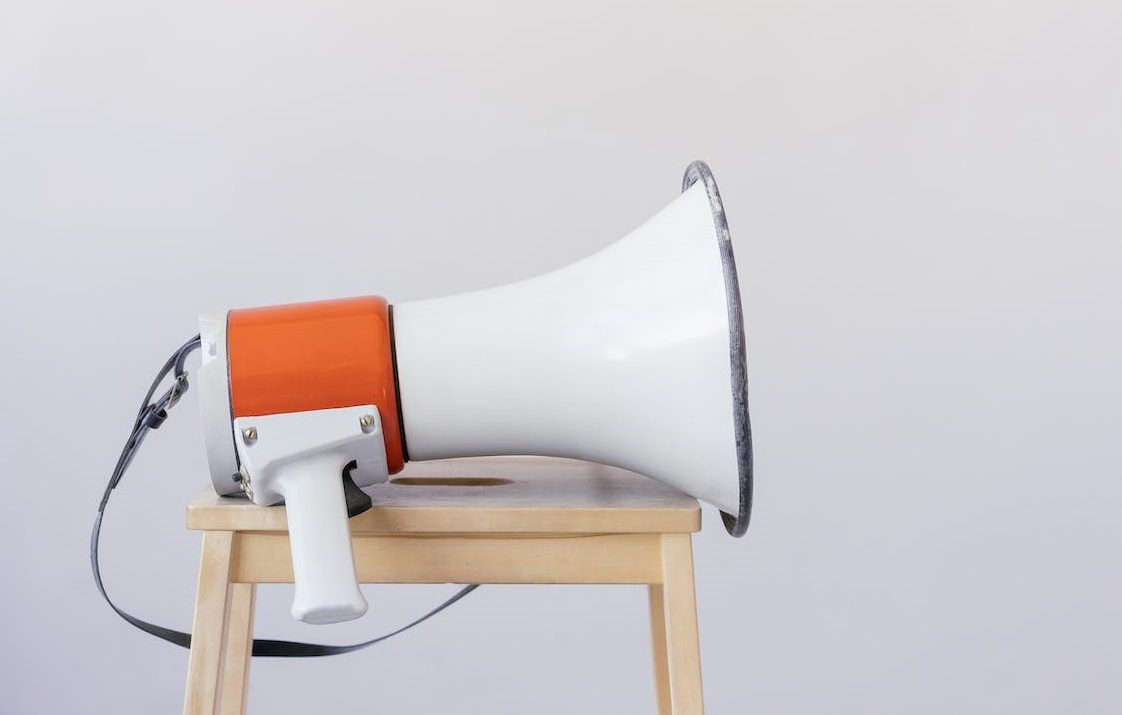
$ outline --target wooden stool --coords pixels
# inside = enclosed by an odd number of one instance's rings
[[[702,714],[702,689],[690,534],[700,529],[700,512],[696,500],[662,484],[624,470],[569,460],[511,457],[411,464],[388,483],[370,488],[375,507],[350,520],[357,573],[361,583],[648,584],[659,714]],[[204,532],[184,711],[190,715],[243,713],[246,703],[256,583],[287,583],[293,580],[284,507],[259,507],[244,499],[218,497],[209,489],[188,505],[187,528]]]

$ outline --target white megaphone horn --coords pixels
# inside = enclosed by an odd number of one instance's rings
[[[722,202],[709,167],[696,161],[686,169],[681,196],[636,230],[597,254],[554,272],[505,286],[448,297],[393,305],[374,297],[229,311],[201,318],[203,355],[199,383],[209,464],[215,488],[223,496],[244,493],[260,505],[286,503],[296,589],[292,615],[307,623],[331,623],[359,617],[367,608],[356,581],[347,520],[347,492],[384,480],[408,461],[484,455],[536,455],[579,458],[618,466],[658,479],[719,508],[727,531],[738,537],[747,529],[752,499],[752,445],[747,403],[745,336],[735,261]]]

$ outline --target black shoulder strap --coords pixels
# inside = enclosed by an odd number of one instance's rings
[[[192,634],[149,623],[132,615],[118,607],[107,594],[101,577],[99,559],[99,539],[103,519],[111,494],[123,476],[149,431],[160,427],[167,418],[168,410],[174,406],[188,386],[184,366],[187,356],[200,345],[200,336],[196,335],[172,355],[158,374],[141,404],[132,432],[124,447],[101,500],[93,526],[90,545],[90,563],[96,587],[109,606],[123,619],[135,627],[156,637],[185,648],[191,645]],[[313,657],[343,654],[363,649],[401,633],[425,621],[458,601],[477,588],[479,584],[472,584],[463,587],[451,597],[415,620],[395,630],[367,641],[344,645],[331,645],[267,639],[254,639],[252,651],[253,656],[282,657]],[[165,378],[174,371],[175,383],[158,399],[152,400],[154,394]]]

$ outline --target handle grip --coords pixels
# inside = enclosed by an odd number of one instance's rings
[[[279,467],[276,476],[276,488],[284,497],[287,515],[295,586],[295,595],[291,610],[293,617],[308,624],[328,624],[353,620],[363,615],[368,607],[357,583],[341,470],[336,459],[304,458]]]

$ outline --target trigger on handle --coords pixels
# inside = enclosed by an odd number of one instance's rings
[[[357,462],[352,461],[343,469],[342,478],[348,518],[352,518],[366,511],[372,507],[372,498],[360,489],[354,481],[351,475],[353,470],[357,467]]]

